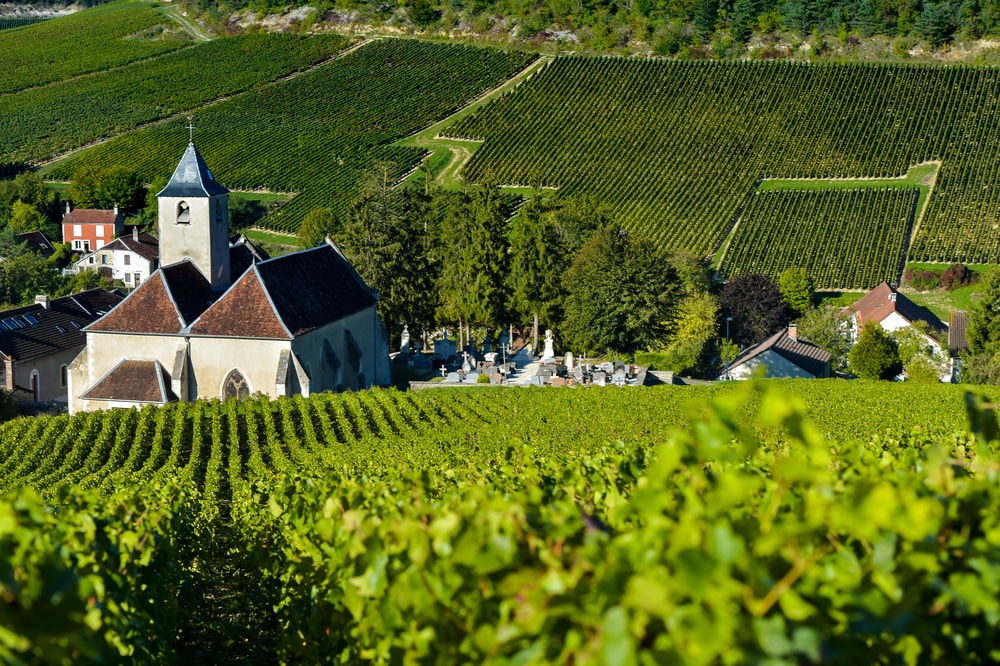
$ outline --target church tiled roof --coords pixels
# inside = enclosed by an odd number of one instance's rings
[[[184,261],[164,268],[156,272],[136,289],[116,308],[88,328],[88,331],[174,334],[178,333],[198,317],[209,305],[213,296],[210,284],[190,261]]]
[[[291,335],[276,313],[270,299],[261,284],[257,271],[251,269],[246,272],[214,306],[208,309],[192,326],[190,331],[192,335],[204,335],[261,338],[270,338],[291,339]]]
[[[157,197],[203,197],[225,194],[229,191],[216,181],[192,141],[188,146],[166,187],[158,193]]]
[[[327,242],[319,247],[282,256],[257,264],[262,283],[284,325],[296,336],[377,304],[376,295],[362,280],[339,250]]]
[[[239,235],[234,239],[229,240],[231,244],[230,251],[230,275],[234,282],[254,263],[263,261],[270,259],[270,255],[265,251],[257,246],[243,235]]]
[[[338,320],[377,304],[376,297],[350,265],[337,248],[328,243],[315,248],[281,256],[254,264],[230,290],[201,316],[191,329],[191,334],[243,337],[291,338]]]
[[[170,388],[170,378],[158,361],[129,360],[125,358],[85,393],[81,397],[88,400],[102,400],[162,404],[178,400]]]

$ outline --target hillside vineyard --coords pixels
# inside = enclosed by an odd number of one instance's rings
[[[418,164],[426,151],[389,145],[396,141],[451,114],[483,92],[503,83],[535,59],[533,54],[404,40],[388,39],[367,44],[337,60],[282,83],[257,89],[203,110],[197,116],[199,149],[212,164],[218,164],[216,176],[234,189],[263,189],[298,193],[277,215],[268,217],[267,226],[293,232],[310,209],[329,206],[344,214],[364,173],[380,162],[391,162],[396,178]],[[187,136],[183,129],[187,121],[181,118],[115,139],[64,164],[49,174],[56,179],[68,179],[80,164],[128,165],[148,179],[169,169]]]
[[[899,274],[919,195],[918,188],[900,188],[879,189],[788,191],[757,191],[741,214],[721,267],[724,274],[763,273],[777,280],[783,270],[793,266],[804,268],[821,289],[865,289],[884,281],[893,282]]]
[[[514,92],[457,123],[448,132],[456,137],[486,140],[466,169],[467,180],[557,186],[563,196],[587,192],[612,206],[629,228],[643,231],[669,245],[707,255],[717,248],[755,183],[762,178],[824,178],[898,177],[914,164],[941,159],[940,176],[909,256],[911,260],[983,262],[1000,260],[1000,238],[995,231],[1000,215],[999,125],[996,121],[1000,97],[1000,72],[992,68],[838,64],[815,65],[780,62],[687,62],[568,57],[559,59]]]

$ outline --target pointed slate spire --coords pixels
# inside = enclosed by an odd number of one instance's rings
[[[190,142],[166,187],[158,193],[157,197],[205,197],[225,194],[229,191],[215,180],[193,142]]]

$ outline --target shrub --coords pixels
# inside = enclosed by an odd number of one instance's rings
[[[940,286],[945,289],[950,291],[954,289],[972,284],[975,278],[975,274],[966,266],[962,264],[952,264],[940,275]]]

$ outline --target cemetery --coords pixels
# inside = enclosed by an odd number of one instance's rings
[[[418,343],[412,343],[408,329],[404,327],[400,342],[400,352],[391,355],[394,366],[405,365],[417,369],[435,370],[437,374],[432,381],[410,381],[410,388],[415,389],[446,385],[479,386],[555,386],[642,386],[647,380],[646,368],[618,361],[594,361],[587,359],[577,359],[570,350],[557,356],[554,336],[551,330],[546,331],[543,350],[540,356],[535,355],[530,344],[516,347],[511,343],[512,333],[504,329],[498,337],[496,351],[489,336],[485,338],[480,347],[472,337],[459,349],[459,342],[449,338],[447,330],[443,331],[443,338],[433,341],[433,350],[428,352]]]

